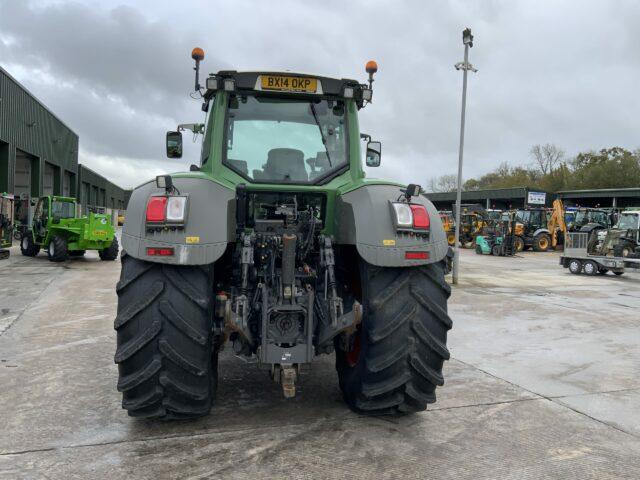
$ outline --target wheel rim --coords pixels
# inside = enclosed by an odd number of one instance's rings
[[[49,245],[49,252],[51,256],[54,256],[55,254],[55,246],[53,241],[51,241]]]
[[[546,237],[544,237],[539,240],[539,247],[544,250],[546,250],[548,247],[548,241]]]
[[[580,263],[574,260],[570,264],[570,270],[573,272],[579,272],[580,268]]]
[[[28,241],[27,237],[24,237],[22,240],[22,248],[25,250],[29,249],[28,248]]]
[[[589,262],[587,263],[585,263],[584,267],[585,273],[592,275],[595,271],[595,268],[593,263]]]

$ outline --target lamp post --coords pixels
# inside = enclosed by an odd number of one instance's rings
[[[470,29],[467,28],[462,32],[464,48],[464,61],[455,64],[455,69],[463,71],[463,79],[462,102],[461,119],[458,168],[455,223],[454,262],[453,260],[452,279],[453,285],[458,283],[459,262],[460,260],[459,245],[461,205],[462,175],[464,138],[466,103],[467,79],[467,71],[477,72],[473,65],[468,62],[469,48],[473,46],[473,36]]]

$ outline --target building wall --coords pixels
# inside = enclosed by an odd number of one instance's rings
[[[78,136],[58,118],[4,70],[0,66],[0,191],[12,193],[24,199],[21,203],[29,205],[28,199],[46,195],[62,195],[78,198],[81,213],[86,213],[89,209],[109,212],[125,209],[129,193],[90,169],[78,163]]]
[[[76,173],[78,163],[78,136],[5,71],[0,66],[0,190],[15,193],[25,193],[35,197],[47,193],[62,194],[64,172]]]
[[[112,183],[104,177],[85,166],[81,164],[78,167],[78,201],[84,214],[90,209],[105,210],[126,210],[127,191]]]

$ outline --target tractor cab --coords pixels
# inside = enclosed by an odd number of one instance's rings
[[[212,118],[208,125],[192,124],[188,128],[195,132],[204,131],[203,149],[198,170],[207,172],[224,181],[236,184],[242,183],[256,185],[276,184],[283,185],[318,186],[326,185],[335,179],[341,183],[365,177],[360,158],[360,140],[367,139],[366,166],[376,167],[380,164],[381,144],[365,134],[360,135],[357,120],[357,112],[373,99],[371,87],[353,80],[332,78],[307,74],[254,72],[221,71],[206,78],[206,89],[203,95],[203,110],[209,111]],[[177,131],[167,132],[167,155],[171,158],[180,158],[182,154],[182,131],[184,126],[179,126]]]
[[[70,197],[52,196],[45,196],[39,198],[36,203],[33,218],[32,229],[36,241],[42,242],[47,234],[49,224],[63,225],[69,223],[69,220],[76,218],[76,200]]]

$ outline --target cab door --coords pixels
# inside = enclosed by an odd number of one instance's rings
[[[46,237],[48,220],[50,208],[49,201],[49,197],[41,197],[38,201],[35,210],[33,220],[33,229],[34,235],[36,242],[40,243]]]

